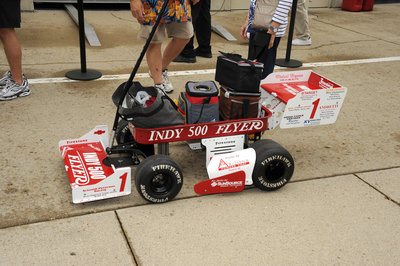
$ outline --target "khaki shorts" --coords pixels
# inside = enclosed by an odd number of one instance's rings
[[[165,24],[159,24],[155,33],[152,39],[151,43],[155,44],[158,43],[162,43],[166,38],[166,32],[169,38],[173,37],[183,39],[190,39],[193,35],[193,29],[192,22],[172,22]],[[146,41],[152,29],[153,25],[141,25],[138,36],[138,40],[139,39]]]

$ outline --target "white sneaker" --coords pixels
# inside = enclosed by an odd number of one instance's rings
[[[31,94],[31,93],[28,82],[25,77],[22,84],[21,85],[17,83],[12,80],[8,81],[3,89],[0,93],[0,101],[12,100],[18,97],[22,97],[27,96]]]
[[[303,40],[299,39],[298,38],[292,41],[292,45],[299,46],[307,46],[311,45],[311,38],[310,36],[307,40]]]
[[[161,91],[165,94],[166,93],[165,86],[164,84],[158,84],[154,85],[155,88]]]
[[[173,87],[171,82],[170,81],[168,77],[168,70],[166,69],[162,71],[162,79],[164,86],[164,91],[168,93],[172,92],[173,91]]]
[[[4,87],[6,85],[7,81],[13,80],[12,79],[12,75],[10,71],[7,71],[4,75],[0,80],[0,87]]]

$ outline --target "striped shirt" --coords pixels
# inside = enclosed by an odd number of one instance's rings
[[[279,2],[274,14],[272,20],[280,24],[280,26],[276,34],[276,37],[283,37],[286,31],[288,22],[288,15],[292,5],[292,0],[279,0]],[[255,32],[260,30],[258,29],[251,28],[251,25],[254,19],[254,11],[256,3],[257,0],[251,0],[250,2],[249,17],[247,32],[251,33],[255,33]]]

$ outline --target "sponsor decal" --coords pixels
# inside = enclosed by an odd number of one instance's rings
[[[244,159],[238,160],[231,162],[227,162],[222,159],[221,158],[218,168],[219,172],[220,171],[237,168],[242,166],[249,165],[250,163],[248,159]]]
[[[239,171],[211,179],[200,182],[195,185],[194,189],[197,194],[204,194],[223,193],[238,192],[243,190],[245,186],[245,177],[246,175],[244,171]]]
[[[180,138],[183,129],[166,129],[168,130],[163,130],[151,131],[149,140],[151,141],[160,140],[168,140],[176,138]]]
[[[306,90],[301,92],[303,96],[304,95],[314,95],[318,94],[318,91],[316,90]]]
[[[97,135],[101,135],[107,132],[103,130],[98,130],[93,133],[93,134]]]
[[[274,76],[281,82],[296,81],[302,80],[304,76],[304,74],[302,73],[290,73],[284,74],[278,73]]]
[[[307,119],[309,120],[304,120],[304,125],[307,126],[319,125],[321,123],[321,119]]]
[[[68,145],[69,144],[75,144],[84,143],[88,142],[88,139],[78,139],[76,140],[67,140],[66,144]]]
[[[227,179],[220,180],[222,179],[215,181],[214,180],[211,184],[212,187],[219,187],[223,188],[230,187],[238,187],[243,185],[243,182],[241,181],[230,181]]]
[[[100,142],[92,142],[90,143],[74,144],[70,146],[62,146],[61,148],[63,155],[66,168],[70,181],[71,186],[84,186],[96,184],[105,179],[114,173],[113,167],[109,167],[102,164],[103,159],[107,157],[102,145]]]
[[[337,104],[334,104],[330,105],[320,106],[320,109],[332,109],[339,108],[339,105]]]
[[[256,130],[258,130],[262,128],[264,124],[262,120],[253,120],[251,121],[239,122],[229,123],[223,124],[218,126],[218,128],[216,132],[216,135],[223,134],[238,133]]]
[[[107,177],[98,157],[96,152],[92,153],[82,153],[82,155],[78,153],[75,155],[69,154],[67,156],[71,172],[76,184],[81,185],[88,185],[91,179],[104,179]]]
[[[257,119],[253,120],[249,120],[237,122],[226,123],[212,124],[213,123],[208,124],[192,126],[186,126],[177,128],[167,129],[162,129],[150,130],[148,134],[147,142],[171,141],[175,141],[183,139],[205,138],[211,136],[216,137],[235,134],[243,134],[263,129],[264,125],[263,120]]]
[[[334,85],[331,83],[327,81],[325,81],[325,79],[321,77],[320,81],[319,82],[319,87],[323,89],[329,89],[333,88]]]
[[[84,189],[83,192],[105,192],[109,189],[110,189],[114,188],[114,192],[115,191],[115,187],[117,186],[113,185],[111,186],[99,187],[88,189]],[[90,196],[92,196],[91,194]]]
[[[293,95],[297,95],[297,94],[299,91],[287,84],[282,84],[287,92],[288,92]]]
[[[297,120],[303,117],[305,115],[301,114],[298,114],[300,115],[296,115],[284,116],[284,119],[291,120]]]

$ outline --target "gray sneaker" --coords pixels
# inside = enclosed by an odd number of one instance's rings
[[[171,82],[170,81],[168,77],[168,70],[166,69],[162,71],[162,79],[164,86],[164,91],[168,93],[172,92],[173,91],[173,87]]]
[[[312,44],[311,38],[310,36],[307,40],[303,40],[298,38],[293,40],[292,43],[292,45],[297,46],[308,46]]]
[[[31,91],[30,91],[28,82],[26,78],[27,77],[24,77],[22,85],[19,84],[11,80],[7,82],[2,91],[0,91],[0,101],[12,100],[18,97],[22,97],[30,95]]]
[[[7,81],[8,81],[12,80],[12,76],[10,71],[7,71],[4,75],[0,80],[0,87],[4,87],[6,85]]]

